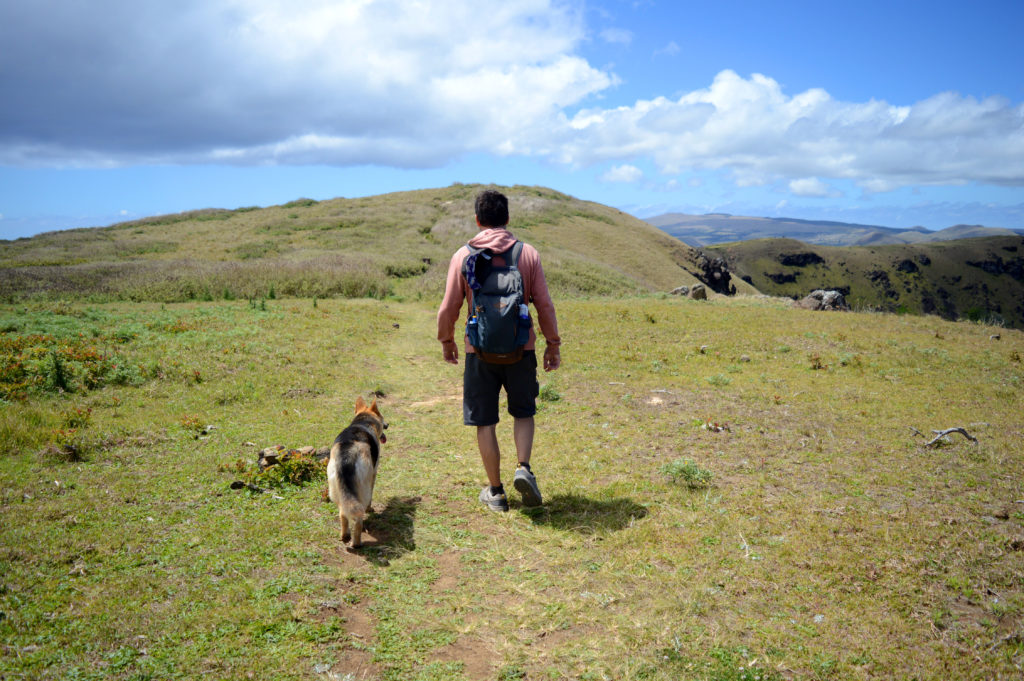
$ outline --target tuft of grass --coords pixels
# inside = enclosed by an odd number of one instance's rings
[[[546,383],[541,385],[539,392],[539,399],[544,402],[559,402],[562,398],[560,392],[550,383]]]
[[[671,478],[673,482],[681,483],[692,489],[705,488],[711,485],[713,474],[690,460],[678,459],[661,467],[661,472]]]

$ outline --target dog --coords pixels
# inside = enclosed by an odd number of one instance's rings
[[[337,436],[331,448],[327,471],[329,499],[338,507],[341,529],[341,538],[344,543],[351,541],[352,548],[360,548],[364,520],[370,508],[380,455],[380,448],[386,441],[384,430],[389,427],[381,415],[375,398],[368,406],[360,395],[355,403],[355,416],[350,425]]]

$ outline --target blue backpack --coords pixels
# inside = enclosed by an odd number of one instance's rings
[[[496,253],[467,245],[469,253],[463,262],[462,270],[470,289],[470,313],[465,333],[479,358],[488,363],[501,364],[511,364],[522,358],[523,348],[529,340],[531,321],[525,299],[522,276],[516,265],[524,244],[517,240],[512,247],[503,253]],[[497,255],[506,262],[501,268],[493,264],[493,257]]]

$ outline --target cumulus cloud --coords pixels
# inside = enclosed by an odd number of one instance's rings
[[[146,163],[311,164],[436,167],[470,153],[529,156],[577,166],[614,165],[623,173],[628,159],[649,162],[668,179],[688,171],[725,170],[739,186],[775,185],[802,196],[829,195],[831,182],[853,183],[869,194],[910,185],[977,183],[1024,186],[1024,106],[995,96],[981,100],[944,92],[914,103],[842,102],[821,88],[788,94],[772,77],[721,71],[707,88],[619,105],[612,104],[616,74],[592,65],[578,53],[588,34],[583,3],[554,0],[434,0],[412,3],[395,0],[183,0],[173,3],[148,3],[125,0],[49,0],[45,3],[0,2],[0,165],[110,167]],[[616,43],[633,39],[629,32],[610,30],[600,36]],[[661,54],[677,53],[679,46],[671,43]]]
[[[946,92],[909,106],[898,106],[875,100],[861,103],[840,102],[819,88],[788,96],[772,78],[757,74],[746,79],[731,71],[722,71],[708,88],[684,94],[676,100],[661,97],[614,108],[580,110],[567,123],[569,131],[560,150],[560,160],[580,164],[597,163],[641,155],[651,158],[663,173],[674,174],[686,169],[729,169],[737,185],[748,186],[813,177],[853,180],[871,192],[912,184],[945,184],[971,181],[1018,186],[1024,184],[1024,107],[994,96],[983,101]]]
[[[643,171],[637,167],[629,164],[622,164],[624,165],[614,166],[604,173],[600,179],[605,182],[616,183],[634,183],[640,181],[643,177]]]
[[[586,34],[580,10],[553,0],[436,0],[414,4],[399,0],[184,0],[174,3],[141,3],[124,0],[54,0],[44,3],[5,3],[0,6],[0,97],[10,105],[0,108],[0,162],[15,165],[91,165],[164,162],[303,163],[373,163],[407,166],[438,165],[466,152],[539,153],[532,131],[543,127],[562,110],[611,85],[615,79],[574,54]]]

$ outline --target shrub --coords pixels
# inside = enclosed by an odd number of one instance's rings
[[[311,456],[295,452],[286,458],[260,472],[256,473],[252,476],[252,482],[258,486],[262,486],[279,488],[287,484],[300,486],[307,482],[313,481],[324,480],[326,476],[327,459],[319,460]]]

